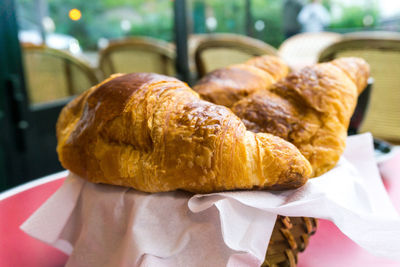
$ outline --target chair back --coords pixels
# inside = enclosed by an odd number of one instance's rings
[[[44,46],[40,46],[26,43],[23,43],[22,45],[24,67],[26,78],[29,101],[32,104],[36,104],[63,99],[75,95],[79,94],[99,82],[94,72],[89,65],[66,52]]]
[[[165,41],[147,37],[132,37],[125,39],[112,41],[104,50],[100,51],[100,55],[99,66],[105,77],[115,73],[147,72],[151,72],[173,76],[175,75],[175,49],[173,45]]]
[[[293,36],[285,40],[280,46],[278,50],[278,55],[290,65],[292,69],[298,69],[307,65],[311,65],[317,63],[319,54],[324,49],[331,44],[341,39],[341,34],[329,32],[320,32],[316,33],[301,33]]]
[[[400,34],[392,32],[360,32],[344,35],[342,40],[333,44],[320,53],[319,62],[328,61],[338,57],[355,56],[363,58],[370,64],[371,70],[371,75],[374,79],[374,83],[366,116],[361,126],[361,132],[370,131],[375,137],[396,143],[400,143],[400,65]]]
[[[234,64],[241,63],[253,57],[267,54],[272,55],[277,55],[277,52],[275,48],[259,40],[251,38],[246,36],[234,34],[200,34],[191,36],[189,40],[189,54],[194,58],[197,74],[200,79],[202,77],[207,73],[213,70]]]

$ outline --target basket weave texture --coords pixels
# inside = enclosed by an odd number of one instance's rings
[[[297,253],[304,251],[308,244],[309,239],[316,231],[318,223],[317,219],[305,217],[296,217],[278,216],[271,237],[266,255],[266,258],[262,266],[265,267],[295,267],[297,264]]]

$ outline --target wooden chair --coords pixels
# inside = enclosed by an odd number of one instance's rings
[[[198,77],[200,78],[210,71],[233,64],[241,63],[252,57],[266,54],[273,55],[277,55],[276,49],[269,45],[259,40],[251,38],[246,36],[234,34],[226,34],[204,34],[194,35],[189,38],[189,56],[194,60]]]
[[[371,75],[374,79],[374,84],[371,93],[369,106],[364,120],[361,126],[361,132],[369,131],[376,137],[395,143],[400,143],[400,71],[400,34],[392,32],[358,32],[344,35],[342,40],[333,44],[320,53],[319,61],[323,62],[331,60],[338,57],[355,56],[364,58],[371,65]]]
[[[98,83],[99,81],[94,72],[89,65],[66,52],[44,46],[40,46],[26,43],[21,44],[23,53],[24,67],[26,78],[29,100],[31,104],[38,104],[67,98],[80,93]]]
[[[126,39],[112,41],[104,50],[100,51],[100,55],[99,66],[105,77],[107,77],[114,73],[149,72],[153,72],[173,76],[175,75],[175,49],[173,45],[165,41],[147,37],[131,37]]]
[[[319,54],[321,51],[331,44],[341,39],[341,34],[329,32],[320,32],[318,33],[301,33],[293,36],[285,40],[281,45],[278,50],[279,56],[283,59],[290,65],[292,69],[298,69],[307,65],[317,63]]]

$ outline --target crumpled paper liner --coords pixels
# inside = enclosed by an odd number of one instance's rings
[[[71,173],[61,188],[21,226],[22,230],[32,236],[58,248],[70,255],[67,266],[258,266],[262,264],[277,215],[313,217],[327,219],[333,221],[343,233],[374,255],[400,260],[400,219],[389,199],[381,181],[373,154],[372,138],[369,133],[348,138],[347,147],[343,157],[335,168],[320,177],[309,180],[306,185],[298,189],[278,192],[258,191],[243,191],[196,195],[184,192],[174,192],[151,194],[143,193],[129,188],[107,185],[92,184]]]

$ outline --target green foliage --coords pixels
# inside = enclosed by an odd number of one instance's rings
[[[212,16],[216,18],[218,23],[216,29],[212,32],[227,32],[239,34],[246,34],[246,9],[244,0],[221,1],[219,0],[194,0],[193,5],[194,32],[199,33],[210,32],[205,25],[205,20],[206,16]],[[251,34],[253,37],[264,41],[277,47],[283,40],[283,34],[281,28],[281,11],[282,2],[275,0],[251,0],[252,29]],[[254,23],[260,19],[264,22],[265,28],[261,31],[256,31],[254,28]]]
[[[134,23],[128,35],[135,35],[148,36],[168,41],[172,41],[174,37],[173,34],[173,5],[172,1],[165,1],[146,1],[146,3],[141,5],[137,7],[138,14],[140,14],[141,19],[140,23]]]
[[[241,0],[221,1],[209,0],[194,0],[192,3],[192,16],[194,20],[193,23],[193,29],[194,33],[205,33],[211,31],[206,26],[206,17],[212,17],[216,18],[217,22],[216,28],[211,32],[228,32],[241,34],[245,34],[245,2]]]
[[[96,44],[94,40],[87,37],[93,34],[91,30],[91,25],[95,19],[97,14],[103,10],[103,4],[99,1],[92,1],[70,0],[66,1],[62,0],[48,0],[49,8],[49,12],[56,26],[56,32],[67,34],[73,36],[79,40],[82,47],[87,48],[93,48]],[[79,21],[74,21],[70,20],[68,15],[69,11],[74,8],[79,9],[82,13],[82,17]]]
[[[115,39],[131,35],[139,35],[148,36],[171,41],[173,37],[173,18],[172,1],[158,0],[111,0],[93,1],[71,0],[48,0],[49,8],[49,12],[55,23],[57,32],[71,35],[78,39],[83,49],[97,50],[97,42],[99,38]],[[78,21],[69,20],[68,13],[71,8],[78,8],[82,13],[82,18]],[[126,20],[130,22],[131,28],[126,32],[121,27],[121,20]],[[29,0],[19,0],[23,2]]]
[[[113,39],[131,35],[138,35],[149,36],[169,41],[173,41],[173,0],[99,0],[95,1],[85,0],[47,0],[50,15],[56,26],[56,32],[71,35],[78,39],[84,50],[97,50],[97,41],[101,38]],[[211,31],[206,26],[206,17],[215,17],[218,22],[213,32],[228,32],[240,34],[246,34],[246,0],[232,0],[228,1],[218,0],[187,0],[188,7],[193,23],[192,27],[194,33],[202,33]],[[283,0],[251,0],[252,26],[251,35],[276,47],[280,45],[284,39],[282,27]],[[361,6],[343,6],[343,13],[340,19],[332,22],[330,29],[340,31],[344,28],[359,28],[364,27],[363,20],[366,14],[372,16],[373,20],[372,28],[378,23],[379,15],[376,0],[365,0],[368,8]],[[17,0],[18,5],[22,7],[24,15],[28,14],[31,21],[36,21],[35,0]],[[82,18],[78,21],[69,20],[68,13],[71,8],[76,8],[82,11]],[[257,31],[254,27],[255,22],[262,20],[265,26],[261,31]],[[124,19],[129,21],[131,28],[125,32],[122,28],[121,23]],[[338,3],[334,0],[324,0],[323,4],[329,9],[332,3]]]
[[[376,26],[378,22],[379,17],[379,13],[378,8],[373,8],[367,9],[363,7],[359,6],[352,6],[343,8],[343,13],[340,19],[332,22],[330,28],[334,29],[357,28],[362,28],[365,26],[363,21],[366,16],[371,16],[373,20],[371,25],[367,25],[370,27]]]
[[[258,32],[254,30],[254,37],[259,39],[273,46],[278,47],[282,42],[284,38],[283,34],[282,25],[282,9],[283,1],[271,0],[252,0],[252,10],[253,22],[256,22],[257,20],[261,20],[265,23],[265,27],[262,31]]]
[[[218,22],[217,28],[216,28],[215,32],[232,32],[240,34],[245,34],[245,3],[243,0],[221,1],[213,1],[209,0],[205,1],[214,12],[214,16],[217,18]]]

